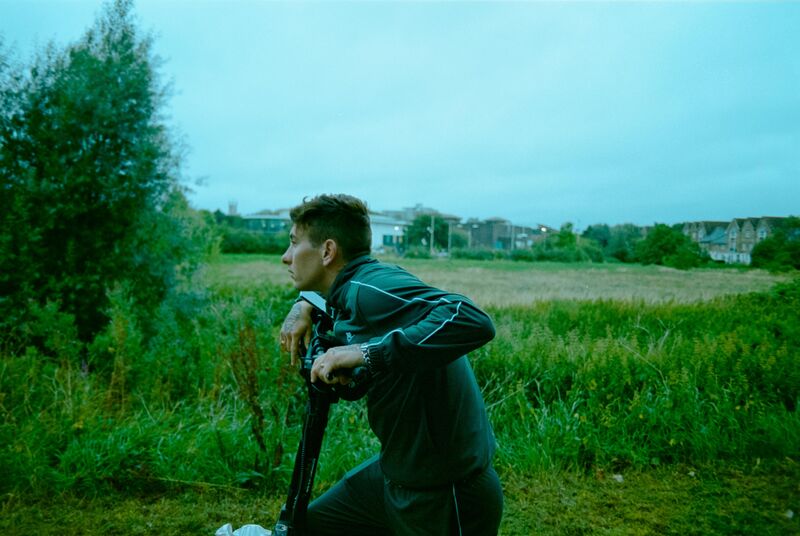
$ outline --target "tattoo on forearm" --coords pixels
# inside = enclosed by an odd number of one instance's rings
[[[284,322],[284,327],[293,327],[296,323],[300,316],[300,308],[296,306],[291,309],[286,318]]]

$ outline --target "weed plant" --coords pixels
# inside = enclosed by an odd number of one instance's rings
[[[149,337],[136,322],[130,298],[121,289],[110,296],[110,325],[88,346],[76,343],[74,320],[53,307],[42,307],[35,326],[43,345],[27,347],[1,346],[0,366],[0,493],[39,496],[68,491],[92,497],[114,491],[140,495],[176,488],[255,488],[276,495],[285,491],[295,454],[305,396],[303,383],[278,350],[276,332],[296,294],[288,285],[227,285],[219,281],[205,290],[171,295],[152,320],[159,330]],[[794,282],[763,292],[688,304],[598,300],[555,300],[489,309],[499,333],[494,341],[471,356],[498,439],[498,467],[507,476],[551,469],[644,468],[671,463],[702,464],[710,461],[794,457],[800,450],[798,351],[800,347],[800,283]],[[367,427],[363,402],[334,405],[316,485],[326,489],[346,470],[377,452],[378,445]]]

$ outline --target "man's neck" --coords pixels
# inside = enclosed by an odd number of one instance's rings
[[[323,286],[324,288],[320,291],[323,296],[328,297],[330,290],[335,282],[337,277],[344,267],[346,263],[338,262],[334,266],[326,267],[324,280],[323,281]]]

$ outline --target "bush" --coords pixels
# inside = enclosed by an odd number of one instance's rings
[[[451,254],[453,258],[460,258],[474,260],[492,260],[498,258],[502,258],[502,252],[484,248],[454,248]]]
[[[679,269],[687,269],[699,266],[708,260],[707,255],[703,253],[698,244],[694,242],[680,231],[663,224],[657,224],[649,232],[645,238],[636,244],[636,259],[643,264],[654,264],[668,266]]]
[[[407,258],[420,259],[431,259],[431,254],[429,248],[421,247],[408,247],[402,255]]]
[[[81,40],[60,52],[51,46],[41,53],[30,67],[0,77],[3,110],[0,116],[0,176],[4,177],[0,194],[0,225],[3,229],[0,250],[0,331],[13,334],[24,342],[25,333],[18,328],[27,324],[35,308],[51,304],[73,316],[80,340],[88,343],[107,323],[108,291],[124,283],[134,295],[142,319],[146,319],[174,285],[185,279],[206,247],[207,233],[197,231],[194,224],[200,222],[191,212],[178,182],[178,156],[160,119],[164,93],[153,65],[150,39],[141,36],[134,25],[130,1],[121,0],[108,4],[100,18]]]
[[[222,224],[220,227],[221,238],[220,249],[222,253],[249,253],[272,254],[279,254],[285,252],[288,242],[288,233],[284,232],[271,234],[258,231],[254,231],[230,226]]]
[[[752,267],[763,268],[773,271],[779,271],[800,270],[800,218],[789,217],[783,227],[776,230],[773,234],[757,244],[752,250]]]

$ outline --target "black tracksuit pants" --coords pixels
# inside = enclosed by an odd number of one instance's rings
[[[498,476],[492,467],[460,484],[431,489],[411,489],[388,482],[382,473],[378,459],[374,457],[346,474],[342,480],[310,504],[308,512],[308,534],[315,536],[329,535],[376,536],[382,535],[403,536],[449,536],[453,535],[474,536],[492,536],[497,534],[502,514],[503,496]]]

